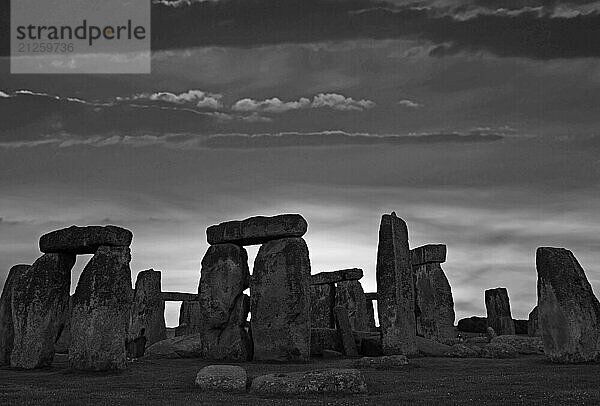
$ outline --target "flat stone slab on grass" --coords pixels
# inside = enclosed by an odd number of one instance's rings
[[[388,355],[390,356],[370,357],[364,357],[353,361],[352,366],[355,368],[363,369],[367,368],[378,369],[392,369],[403,368],[409,364],[407,357],[403,355]]]
[[[514,358],[518,357],[518,353],[516,349],[511,345],[505,343],[497,342],[486,344],[483,348],[482,356],[485,358],[499,358],[503,359],[508,358]]]
[[[247,382],[247,375],[245,369],[239,366],[229,365],[211,365],[201,369],[198,373],[195,380],[195,385],[204,391],[210,390],[217,391],[245,391]]]
[[[502,335],[496,337],[491,340],[491,343],[502,343],[510,345],[514,347],[519,354],[529,355],[532,354],[543,354],[544,352],[543,342],[541,337],[534,337],[514,335]]]
[[[133,236],[132,232],[126,229],[115,226],[109,225],[107,226],[89,226],[83,227],[73,226],[51,232],[41,236],[39,242],[40,251],[44,253],[90,254],[94,254],[100,246],[122,246],[126,247],[130,246]]]
[[[226,243],[231,243],[243,246],[261,244],[273,240],[291,237],[301,237],[306,233],[308,225],[305,219],[300,214],[285,214],[271,217],[258,216],[239,221],[230,221],[211,226],[206,230],[208,243],[212,245]]]
[[[355,369],[325,369],[302,372],[290,373],[279,373],[260,376],[254,379],[251,386],[251,391],[255,393],[266,394],[276,394],[293,395],[310,393],[327,394],[358,394],[367,392],[367,385],[361,372]]]
[[[426,356],[439,357],[444,356],[445,353],[450,350],[450,346],[436,341],[417,336],[416,341],[417,347],[420,354]]]
[[[462,344],[453,344],[450,348],[444,355],[448,357],[459,358],[475,358],[482,357],[483,353],[483,349],[477,345],[469,346]]]
[[[322,272],[312,275],[311,276],[310,284],[315,285],[328,284],[354,280],[360,280],[363,276],[363,270],[356,268],[349,268],[351,269],[346,269],[328,272]]]
[[[425,264],[430,263],[442,263],[446,261],[446,255],[447,249],[445,244],[428,244],[412,249],[411,252],[411,256],[412,266],[416,266]]]

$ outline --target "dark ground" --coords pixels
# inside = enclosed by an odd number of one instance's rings
[[[209,363],[194,359],[170,360],[143,360],[134,362],[127,371],[118,374],[94,373],[77,373],[69,370],[66,356],[58,355],[51,369],[32,371],[17,371],[4,368],[0,370],[0,405],[47,404],[139,405],[258,404],[262,406],[280,404],[476,404],[480,405],[497,404],[600,404],[600,365],[554,365],[537,356],[506,360],[427,358],[412,359],[410,366],[402,370],[363,370],[369,390],[369,394],[340,397],[309,395],[293,398],[226,393],[203,393],[194,387],[195,374]],[[284,365],[249,363],[243,365],[251,378],[267,373],[296,371],[332,367],[346,366],[350,360],[317,360],[308,364]]]

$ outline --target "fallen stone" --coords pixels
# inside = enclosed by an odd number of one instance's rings
[[[165,306],[161,292],[161,272],[150,269],[138,273],[135,288],[131,313],[131,320],[129,330],[129,340],[133,340],[142,336],[146,337],[146,345],[150,345],[156,342],[166,339],[165,310]]]
[[[342,306],[346,308],[352,330],[357,331],[370,331],[369,320],[369,315],[363,289],[361,283],[355,279],[350,281],[342,281],[337,284],[335,292],[335,306]]]
[[[286,373],[279,373],[260,376],[254,379],[251,386],[251,391],[255,393],[264,394],[295,395],[309,393],[328,394],[358,394],[367,392],[367,387],[363,375],[357,369],[324,369],[304,372]]]
[[[475,346],[482,348],[487,345],[490,341],[491,340],[487,337],[471,337],[466,339],[467,346],[468,345],[472,347]]]
[[[251,296],[251,328],[254,345],[254,360],[267,361],[307,361],[310,354],[310,297],[309,282],[311,269],[308,248],[303,238],[286,238],[266,243],[261,246],[255,260],[250,287]]]
[[[454,337],[454,321],[455,317],[453,297],[450,284],[439,263],[426,263],[418,266],[413,265],[414,276],[415,280],[415,309],[417,334],[426,338],[438,341],[443,341]]]
[[[342,306],[334,306],[334,313],[336,321],[336,327],[341,340],[345,356],[353,357],[358,356],[358,350],[357,350],[354,337],[348,316],[346,308]]]
[[[538,296],[538,318],[546,356],[552,361],[560,363],[574,363],[600,360],[600,303],[594,294],[583,269],[571,251],[561,248],[539,247],[536,254],[536,264],[538,276],[537,288]]]
[[[356,281],[360,280],[363,276],[363,270],[356,268],[327,272],[323,272],[311,275],[311,279],[310,284],[313,285],[331,284],[346,281]]]
[[[455,344],[450,347],[450,350],[445,353],[444,356],[456,358],[476,358],[482,356],[483,351],[480,347],[476,346],[468,346],[464,344]]]
[[[408,230],[405,222],[394,213],[382,216],[379,232],[376,273],[378,300],[378,313],[382,336],[382,345],[384,353],[389,355],[398,354],[410,355],[417,353],[415,338],[416,327],[415,316],[414,282],[408,241]]]
[[[339,333],[336,329],[322,328],[311,328],[311,336],[310,343],[311,347],[310,352],[310,356],[319,356],[323,355],[324,351],[329,350],[339,352],[343,352],[343,347]]]
[[[311,327],[316,328],[335,328],[335,321],[333,313],[333,308],[335,305],[335,285],[331,284],[325,284],[321,285],[314,285],[310,286],[311,298],[310,303]]]
[[[497,358],[501,359],[508,358],[517,358],[518,354],[517,350],[512,346],[508,344],[500,342],[493,342],[488,344],[483,347],[482,357],[487,358]]]
[[[12,291],[16,281],[29,269],[30,265],[15,265],[9,270],[0,299],[0,365],[10,365],[10,356],[13,348],[14,336],[14,330],[12,314],[12,306],[11,304],[13,293]]]
[[[510,304],[508,294],[506,288],[497,288],[493,289],[485,290],[485,301],[487,312],[487,322],[488,326],[492,327],[497,335],[506,335],[504,334],[515,335],[515,330],[514,323],[511,314]]]
[[[518,353],[526,355],[535,354],[544,354],[544,348],[543,343],[541,337],[531,337],[519,335],[504,335],[493,338],[490,343],[501,343],[510,345],[515,348]]]
[[[69,351],[69,361],[73,369],[96,371],[121,370],[126,368],[126,345],[132,301],[131,272],[129,264],[131,259],[129,247],[117,247],[101,246],[87,264],[80,277],[72,300],[73,304],[71,323],[71,333],[72,339]]]
[[[206,352],[205,348],[204,333],[197,333],[188,335],[175,337],[160,341],[149,346],[145,351],[144,358],[156,359],[167,358],[202,358]]]
[[[408,365],[408,360],[406,356],[402,355],[390,355],[392,356],[368,357],[364,357],[353,361],[351,365],[353,368],[362,369],[370,368],[375,369],[393,369],[402,368]]]
[[[244,328],[248,315],[250,304],[249,299],[243,292],[249,285],[250,277],[247,253],[245,249],[237,245],[231,244],[218,244],[210,246],[202,261],[202,265],[198,297],[199,301],[200,321],[199,331],[205,334],[205,338],[207,345],[206,358],[220,360],[244,361],[252,359],[252,344],[248,333]]]
[[[416,336],[416,342],[419,354],[424,356],[435,357],[440,357],[444,356],[446,352],[450,351],[450,346],[422,337]]]
[[[293,237],[301,237],[306,233],[308,225],[305,219],[300,214],[286,214],[270,217],[258,216],[249,218],[241,221],[230,221],[211,226],[206,230],[208,243],[211,245],[227,243],[231,243],[243,246],[261,244],[274,240]]]
[[[119,227],[110,225],[108,226],[91,226],[83,227],[73,226],[48,233],[42,236],[39,241],[40,251],[46,253],[89,254],[94,254],[100,246],[121,246],[126,247],[130,246],[133,236],[130,230]]]
[[[473,316],[468,318],[464,318],[458,321],[457,327],[458,331],[472,333],[487,333],[487,319],[484,317]]]
[[[539,326],[538,317],[538,308],[536,305],[529,314],[528,320],[528,324],[527,333],[530,336],[539,336],[541,333]]]
[[[340,352],[331,350],[323,350],[322,355],[323,358],[326,359],[330,359],[339,358],[343,356],[344,355]]]
[[[247,375],[245,369],[239,366],[227,365],[211,365],[201,369],[198,373],[195,380],[195,385],[204,391],[225,391],[229,392],[234,391],[245,391],[247,383]]]
[[[65,323],[65,315],[68,310],[71,270],[75,262],[75,256],[67,254],[44,254],[14,281],[11,305],[12,309],[14,333],[14,342],[10,363],[12,367],[30,369],[43,367],[51,365],[54,358],[54,344]]]
[[[430,263],[442,263],[446,261],[446,256],[447,248],[445,244],[428,244],[412,249],[411,252],[411,261],[413,267]]]

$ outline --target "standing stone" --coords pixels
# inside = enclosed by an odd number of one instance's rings
[[[107,370],[120,370],[126,368],[126,344],[132,301],[131,272],[129,264],[131,259],[129,248],[101,246],[85,267],[78,282],[76,290],[73,296],[73,306],[71,322],[71,329],[72,341],[69,350],[69,358],[72,368],[82,370],[102,371]]]
[[[600,303],[594,294],[583,269],[571,251],[561,248],[539,247],[536,254],[538,306],[538,319],[546,356],[555,362],[568,363],[595,361],[600,360]]]
[[[368,320],[368,331],[377,331],[376,323],[375,320],[375,316],[373,300],[369,299],[366,299],[367,314]]]
[[[254,359],[260,361],[307,361],[310,354],[310,297],[309,284],[311,271],[308,248],[303,238],[286,238],[269,242],[262,245],[256,257],[251,283],[251,327],[254,344]]]
[[[262,244],[273,240],[292,237],[301,237],[307,232],[307,222],[300,214],[285,214],[271,217],[259,216],[253,217],[240,221],[230,221],[209,227],[206,231],[208,243],[212,245],[218,244],[231,243],[239,245],[251,245]]]
[[[528,335],[532,337],[541,335],[541,332],[539,327],[538,314],[538,306],[535,306],[529,314],[528,320],[527,331]]]
[[[358,352],[349,319],[347,309],[343,306],[335,306],[334,311],[336,322],[336,327],[341,340],[344,352],[346,356],[353,357],[358,356]]]
[[[200,332],[199,331],[201,322],[200,319],[200,305],[198,301],[183,301],[180,308],[179,319],[179,325],[175,331],[175,336],[183,336]]]
[[[64,318],[68,308],[71,270],[75,263],[75,256],[68,254],[44,254],[14,282],[12,299],[11,303],[14,327],[14,344],[11,356],[11,366],[19,368],[32,369],[51,365],[54,357],[54,345],[57,338],[64,325]]]
[[[10,269],[6,279],[0,299],[0,366],[10,364],[10,357],[13,347],[14,335],[14,331],[12,315],[12,306],[11,304],[13,292],[12,292],[15,282],[29,269],[30,265],[15,265]]]
[[[40,251],[46,253],[90,254],[94,254],[100,246],[130,246],[133,235],[129,230],[120,227],[108,225],[110,226],[91,226],[83,227],[73,226],[48,233],[42,236],[39,241]]]
[[[69,297],[69,305],[65,313],[64,318],[64,326],[57,339],[54,346],[55,350],[55,353],[64,354],[68,354],[69,346],[70,348],[71,338],[70,330],[72,307],[72,297]]]
[[[133,340],[142,336],[142,329],[146,338],[146,347],[158,341],[166,340],[166,328],[164,315],[165,309],[165,305],[161,293],[161,272],[150,269],[138,273],[135,286],[129,331],[129,340]]]
[[[206,339],[206,358],[246,361],[252,358],[252,349],[251,340],[244,327],[247,319],[249,308],[249,299],[243,292],[249,285],[250,276],[246,250],[238,245],[230,244],[219,244],[210,246],[202,261],[201,275],[199,289],[200,329]]]
[[[515,335],[515,330],[514,323],[511,314],[510,304],[508,294],[506,288],[497,288],[493,289],[485,290],[485,301],[487,312],[487,326],[493,328],[497,335]]]
[[[333,313],[333,308],[335,305],[335,300],[336,290],[334,284],[324,284],[320,285],[311,285],[310,288],[311,296],[310,300],[311,328],[335,328],[335,321]]]
[[[442,342],[454,337],[454,321],[455,317],[453,297],[450,285],[439,263],[424,263],[413,267],[415,279],[416,313],[417,334],[425,338]]]
[[[369,331],[369,316],[364,293],[362,286],[358,280],[351,280],[337,283],[335,294],[335,304],[346,308],[352,330],[357,331]]]
[[[417,354],[417,349],[415,339],[416,332],[414,294],[414,284],[408,240],[408,230],[405,222],[393,213],[389,215],[383,215],[380,226],[376,268],[379,320],[382,336],[382,346],[384,353],[388,355],[399,354]]]

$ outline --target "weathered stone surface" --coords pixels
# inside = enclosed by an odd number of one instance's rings
[[[322,355],[322,357],[325,359],[329,359],[340,358],[344,355],[340,352],[331,350],[323,350]]]
[[[250,289],[251,295],[251,328],[254,345],[254,360],[285,361],[304,361],[309,358],[310,350],[310,263],[307,245],[302,238],[286,238],[262,244],[255,260]]]
[[[378,331],[376,326],[375,317],[375,313],[374,309],[373,300],[371,300],[367,298],[365,302],[367,311],[367,327],[368,331]]]
[[[345,355],[351,357],[358,356],[358,351],[355,342],[347,311],[345,307],[341,306],[334,306],[334,312],[336,323],[336,327],[340,337]]]
[[[40,252],[48,253],[89,254],[94,254],[100,246],[121,246],[128,247],[131,243],[133,235],[129,230],[119,227],[110,225],[108,226],[91,226],[83,227],[73,226],[48,233],[42,236],[39,241]]]
[[[392,356],[369,357],[364,357],[353,361],[351,365],[353,368],[362,369],[370,368],[375,369],[396,369],[406,367],[409,363],[407,357],[403,355],[390,355]]]
[[[511,314],[510,304],[508,294],[506,288],[497,288],[493,289],[485,290],[485,301],[487,312],[487,325],[493,328],[497,335],[502,335],[509,334],[514,336],[515,332],[514,323]]]
[[[447,248],[445,244],[428,244],[412,249],[411,252],[411,261],[413,267],[430,263],[442,263],[446,261],[446,256]]]
[[[483,353],[483,349],[475,345],[471,346],[468,346],[464,344],[453,344],[450,348],[444,355],[448,357],[461,358],[474,358],[481,357]]]
[[[205,335],[202,333],[189,334],[191,335],[180,336],[157,342],[147,348],[144,355],[145,358],[157,359],[164,358],[203,358],[206,353],[206,348]]]
[[[381,337],[379,333],[374,334],[369,336],[364,336],[357,338],[355,333],[355,340],[358,350],[358,351],[361,356],[374,357],[383,356],[383,351],[381,341]]]
[[[229,365],[211,365],[201,369],[198,373],[195,380],[195,385],[204,391],[225,391],[229,392],[234,391],[245,391],[247,382],[247,375],[245,369],[239,366]]]
[[[285,214],[271,217],[258,216],[249,218],[241,221],[230,221],[211,226],[206,230],[208,243],[212,245],[216,244],[231,243],[239,245],[251,245],[262,244],[274,240],[293,237],[301,237],[306,233],[308,225],[305,219],[300,214]]]
[[[250,275],[248,265],[248,259],[246,250],[238,245],[230,244],[219,244],[210,246],[202,261],[202,265],[198,297],[199,301],[200,319],[199,331],[204,333],[207,346],[206,358],[244,361],[252,358],[252,346],[250,337],[244,327],[248,316],[249,308],[249,299],[243,292],[249,285]]]
[[[376,292],[367,292],[369,293],[365,293],[365,296],[366,300],[371,300],[371,301],[379,299]]]
[[[311,327],[316,328],[335,328],[335,322],[333,312],[333,308],[335,305],[335,285],[331,284],[324,284],[322,285],[314,285],[310,286],[311,297],[310,299]]]
[[[180,308],[179,319],[179,325],[175,331],[175,336],[183,336],[192,334],[197,333],[200,329],[201,320],[200,305],[198,301],[183,301]]]
[[[33,263],[19,278],[14,281],[11,305],[14,326],[14,344],[11,356],[11,366],[21,368],[29,369],[47,366],[52,363],[54,356],[54,344],[65,323],[64,317],[68,309],[71,270],[75,262],[75,256],[66,254],[44,254]]]
[[[431,340],[422,337],[416,336],[416,342],[419,353],[424,356],[439,357],[444,356],[444,354],[450,350],[450,346]]]
[[[543,343],[541,337],[531,337],[519,335],[504,335],[493,338],[490,343],[502,343],[510,345],[516,349],[519,354],[529,355],[532,354],[543,354],[544,350]]]
[[[263,394],[276,394],[293,395],[309,393],[330,394],[355,394],[367,392],[367,386],[361,372],[355,369],[326,369],[303,372],[270,374],[257,377],[252,381],[251,390],[253,392]]]
[[[483,351],[481,356],[485,358],[498,358],[502,359],[507,358],[515,358],[519,355],[517,351],[512,345],[505,343],[496,341],[487,344],[483,347]]]
[[[346,269],[328,272],[323,272],[311,275],[311,279],[310,284],[313,285],[329,284],[341,282],[346,281],[355,281],[360,280],[363,276],[363,270],[356,268],[352,268],[350,269]]]
[[[362,286],[360,282],[356,280],[350,281],[342,281],[337,284],[335,292],[335,306],[342,306],[346,308],[352,330],[359,331],[370,331],[369,320],[369,314]]]
[[[67,354],[70,346],[71,340],[71,334],[70,330],[72,307],[72,297],[69,297],[69,303],[68,307],[65,312],[64,319],[64,325],[61,332],[59,334],[58,338],[55,343],[54,347],[55,349],[55,353],[63,354]]]
[[[175,292],[163,292],[161,293],[162,297],[162,301],[180,301],[182,302],[187,301],[198,301],[198,295],[196,294],[191,293]]]
[[[487,327],[486,336],[488,340],[492,340],[493,338],[497,337],[497,335],[495,331],[492,327]]]
[[[561,248],[539,247],[536,254],[538,306],[538,318],[546,356],[555,362],[570,363],[600,360],[600,303],[594,294],[583,269],[571,251]]]
[[[528,332],[528,320],[517,319],[513,319],[514,326],[515,330],[515,334],[527,334]]]
[[[82,370],[102,371],[107,370],[118,370],[126,368],[126,343],[132,303],[131,272],[129,264],[131,259],[129,247],[115,247],[101,246],[85,267],[78,282],[73,298],[73,305],[71,323],[71,331],[72,339],[69,351],[69,360],[72,368]]]
[[[15,265],[10,269],[6,279],[0,299],[0,365],[6,365],[10,364],[10,357],[13,347],[14,335],[14,331],[11,300],[12,302],[12,290],[16,281],[29,269],[30,265]]]
[[[464,332],[475,333],[487,333],[487,319],[484,317],[473,316],[468,318],[464,318],[458,321],[457,327],[458,331]]]
[[[138,273],[135,285],[135,289],[131,314],[131,320],[129,328],[129,340],[133,340],[139,337],[146,336],[146,346],[166,339],[166,328],[164,315],[165,307],[161,291],[161,272],[150,269]]]
[[[417,334],[426,338],[435,340],[442,341],[452,338],[454,334],[454,321],[455,317],[453,297],[450,285],[446,276],[439,263],[428,263],[418,266],[413,266],[415,281],[415,307]]]
[[[490,340],[486,337],[470,337],[465,340],[467,345],[472,347],[473,346],[481,347],[482,348],[490,342]]]
[[[538,308],[536,305],[529,314],[528,320],[527,333],[530,336],[540,336],[541,332],[539,327],[538,314]]]
[[[417,353],[415,340],[416,330],[415,319],[414,282],[408,243],[408,230],[405,222],[393,213],[389,215],[383,215],[380,223],[376,273],[377,279],[378,313],[382,336],[382,345],[385,354],[403,354],[408,355]]]
[[[311,328],[311,336],[310,343],[311,347],[310,352],[310,356],[321,356],[325,350],[329,350],[343,352],[343,346],[340,335],[336,329],[324,328]]]

